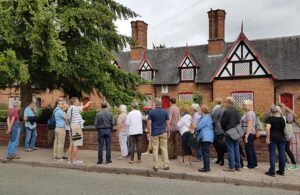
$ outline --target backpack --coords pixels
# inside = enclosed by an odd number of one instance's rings
[[[56,127],[55,112],[59,109],[55,109],[50,119],[49,119],[47,123],[48,123],[48,130],[54,130]]]

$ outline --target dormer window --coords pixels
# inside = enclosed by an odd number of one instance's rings
[[[182,63],[180,67],[180,73],[181,81],[194,81],[195,77],[196,70],[195,65],[189,57],[186,57]]]
[[[154,76],[154,70],[150,64],[146,59],[142,64],[140,68],[139,67],[139,71],[141,78],[142,78],[148,81],[152,81]]]

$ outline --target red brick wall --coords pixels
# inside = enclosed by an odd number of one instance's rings
[[[288,93],[293,94],[294,98],[294,111],[299,117],[300,115],[300,81],[285,81],[283,82],[276,82],[276,87],[277,85],[276,92],[276,103],[280,102],[279,101],[279,98],[281,94]]]
[[[44,107],[50,106],[54,106],[55,102],[58,98],[63,96],[65,95],[63,91],[61,90],[55,90],[51,91],[44,91],[40,93],[34,93],[32,97],[41,98],[41,106]],[[8,104],[8,98],[11,96],[16,96],[20,97],[20,91],[15,89],[16,88],[8,88],[4,90],[0,90],[0,103],[3,104]],[[92,107],[99,107],[103,99],[102,95],[95,90],[94,92],[89,95],[90,99],[92,102]]]
[[[250,91],[254,92],[254,109],[257,111],[266,112],[273,103],[274,105],[274,80],[270,78],[255,78],[253,79],[249,79],[221,80],[215,80],[213,83],[213,96],[214,98],[221,97],[219,98],[224,98],[228,96],[231,96],[231,93],[237,91]]]

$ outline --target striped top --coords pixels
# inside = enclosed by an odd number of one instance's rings
[[[83,107],[81,106],[77,106],[71,105],[67,112],[67,114],[70,118],[71,121],[69,122],[72,124],[76,124],[81,125],[82,121],[83,121],[82,117],[80,113],[83,111]]]

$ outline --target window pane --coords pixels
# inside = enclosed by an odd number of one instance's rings
[[[242,92],[240,93],[232,93],[232,97],[233,97],[237,105],[239,105],[241,107],[243,103],[244,100],[251,100],[254,104],[253,99],[254,101],[254,94],[252,92],[248,92],[244,93]]]
[[[235,63],[235,75],[237,76],[241,76],[250,75],[250,66],[249,62],[243,62],[239,63]]]
[[[182,69],[181,72],[181,79],[184,80],[194,80],[194,69],[192,68],[190,69]]]
[[[140,73],[142,78],[148,81],[152,81],[152,71],[141,71],[141,73]]]
[[[187,94],[179,94],[179,100],[190,101],[194,100],[193,99],[192,96],[193,95],[189,93]]]

